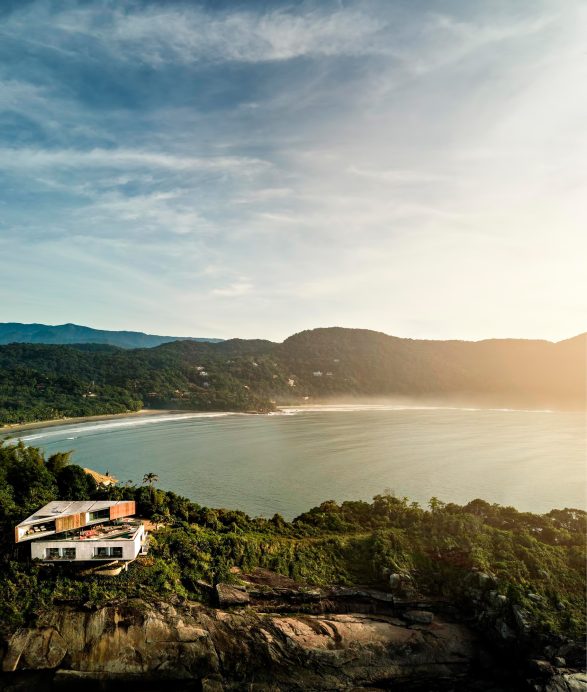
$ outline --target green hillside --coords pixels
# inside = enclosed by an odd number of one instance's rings
[[[560,343],[527,340],[451,341],[429,341],[402,339],[371,331],[333,328],[301,332],[278,344],[267,341],[235,339],[217,343],[177,341],[146,349],[122,349],[106,345],[89,344],[67,345],[15,344],[0,346],[0,425],[54,418],[135,411],[142,407],[202,410],[268,411],[280,404],[310,403],[333,399],[400,397],[431,402],[517,407],[581,408],[585,406],[585,334]]]
[[[121,599],[207,599],[210,585],[235,580],[235,569],[266,568],[311,586],[374,587],[411,600],[427,597],[450,602],[476,620],[479,630],[503,636],[509,650],[516,641],[535,656],[547,645],[566,646],[567,655],[576,647],[583,656],[585,572],[584,566],[586,513],[578,509],[555,509],[542,516],[477,500],[461,506],[431,498],[428,509],[389,494],[378,495],[371,501],[324,502],[288,523],[277,514],[272,519],[252,518],[239,511],[203,507],[173,493],[146,486],[125,486],[100,489],[80,467],[70,464],[69,454],[58,453],[46,459],[36,447],[0,445],[0,636],[32,623],[43,609],[76,602],[90,608]],[[72,498],[81,499],[134,499],[139,514],[164,525],[152,535],[148,558],[138,560],[119,576],[107,579],[79,575],[75,565],[45,569],[29,560],[28,544],[13,545],[13,527],[49,500]]]

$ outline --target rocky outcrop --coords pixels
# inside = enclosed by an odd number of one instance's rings
[[[390,616],[357,614],[303,615],[265,614],[242,608],[228,612],[192,603],[174,605],[136,600],[101,608],[93,612],[64,608],[44,613],[36,627],[16,632],[9,641],[3,664],[4,671],[53,669],[57,678],[133,679],[201,680],[203,689],[241,689],[249,682],[273,684],[284,690],[308,689],[335,690],[405,681],[426,683],[447,678],[454,680],[467,675],[476,660],[477,645],[471,632],[461,624],[446,622],[435,616],[433,623],[413,625]]]
[[[166,690],[172,685],[211,692],[246,689],[258,692],[297,690],[334,690],[384,688],[414,690],[569,692],[586,688],[586,677],[580,672],[585,652],[577,643],[563,636],[543,641],[534,635],[532,615],[498,592],[493,576],[480,572],[471,572],[465,582],[464,611],[458,610],[450,600],[422,599],[406,574],[400,577],[410,588],[395,589],[393,593],[366,588],[312,587],[259,567],[248,573],[234,571],[232,584],[197,584],[210,602],[221,607],[215,608],[192,602],[147,602],[135,599],[94,609],[67,605],[42,613],[35,627],[16,631],[6,644],[2,667],[9,679],[0,677],[0,691],[51,690],[53,678],[75,690],[85,681],[96,680],[101,689],[117,689],[122,679],[139,685],[164,680]],[[29,677],[37,675],[49,682],[47,687]]]
[[[544,692],[585,692],[587,689],[587,674],[583,673],[572,673],[564,674],[555,674],[542,688]]]
[[[216,587],[216,593],[218,602],[221,607],[244,605],[250,603],[250,597],[246,590],[242,588],[238,588],[232,585],[220,583]]]
[[[417,610],[406,611],[403,615],[403,618],[407,621],[411,623],[425,624],[429,624],[433,622],[434,617],[433,613],[429,611]]]

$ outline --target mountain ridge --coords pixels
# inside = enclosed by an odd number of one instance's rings
[[[222,339],[202,337],[184,337],[157,335],[129,330],[102,330],[72,323],[67,323],[60,325],[48,325],[40,323],[27,323],[8,322],[0,324],[0,344],[19,343],[68,344],[97,343],[106,344],[126,348],[154,347],[164,343],[180,340],[185,340],[201,342],[218,342]]]
[[[58,345],[16,343],[0,346],[0,425],[66,417],[78,417],[150,409],[208,410],[267,412],[281,406],[338,401],[381,400],[415,401],[435,405],[578,410],[586,409],[587,334],[556,343],[539,340],[431,341],[397,338],[378,332],[340,328],[323,328],[300,332],[279,343],[263,340],[233,339],[217,342],[183,340],[168,342],[150,348],[124,349],[102,344]]]
[[[237,337],[226,339],[211,337],[201,337],[158,335],[140,331],[128,330],[105,330],[72,323],[66,323],[59,325],[51,325],[39,323],[0,322],[0,346],[12,343],[34,343],[60,345],[105,344],[126,348],[153,348],[163,344],[178,341],[190,341],[200,343],[254,343],[277,344],[287,342],[306,333],[317,333],[323,331],[335,331],[361,333],[382,336],[407,342],[432,343],[471,343],[478,344],[488,342],[536,342],[560,344],[587,336],[587,331],[558,341],[546,339],[533,339],[517,337],[491,337],[477,340],[459,339],[433,339],[396,336],[377,330],[333,326],[308,329],[292,334],[281,342],[264,339],[245,339]]]

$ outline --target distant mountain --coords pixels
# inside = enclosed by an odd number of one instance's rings
[[[51,418],[125,412],[143,407],[201,410],[269,411],[279,405],[358,400],[394,400],[411,404],[513,408],[585,409],[586,403],[587,333],[559,343],[537,340],[435,341],[404,339],[369,330],[326,328],[300,332],[280,344],[262,340],[233,339],[220,342],[178,340],[151,348],[127,350],[106,345],[49,345],[16,343],[0,346],[0,424]]]
[[[400,396],[502,407],[584,407],[586,396],[587,333],[558,343],[541,340],[509,339],[493,339],[474,342],[420,340],[399,338],[368,330],[335,328],[307,330],[288,338],[278,348],[280,357],[305,385],[309,396]]]
[[[178,340],[186,340],[217,343],[221,339],[197,337],[183,337],[152,335],[141,332],[100,330],[73,324],[56,325],[9,323],[0,323],[0,344],[19,343],[66,344],[81,344],[85,343],[106,344],[128,349],[137,348],[148,348]]]

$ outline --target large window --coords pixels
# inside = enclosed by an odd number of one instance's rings
[[[89,520],[92,521],[100,519],[109,519],[110,513],[109,507],[105,509],[89,512]]]
[[[60,548],[54,547],[52,548],[45,548],[45,559],[54,560],[60,559],[69,560],[76,560],[76,548]]]
[[[94,548],[94,558],[123,558],[123,548],[118,546],[109,546],[107,547],[98,547]]]

